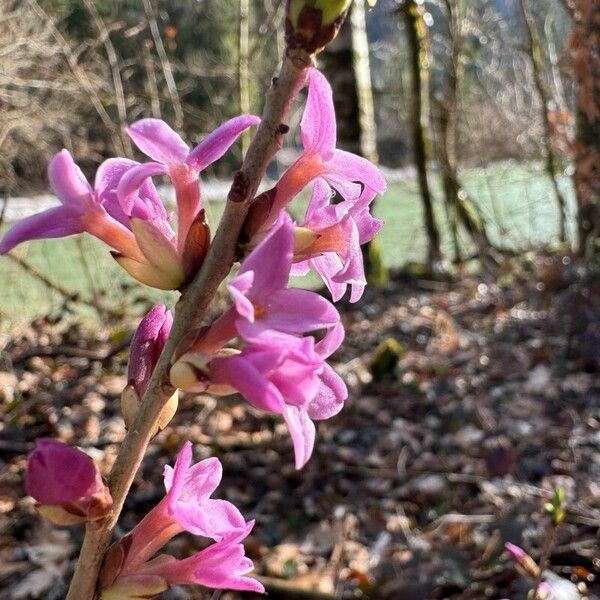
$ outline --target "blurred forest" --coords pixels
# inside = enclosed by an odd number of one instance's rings
[[[388,192],[376,201],[375,212],[387,225],[364,252],[372,285],[358,304],[340,304],[348,339],[333,361],[351,391],[349,405],[340,416],[321,424],[314,459],[300,475],[292,469],[290,442],[280,425],[235,400],[188,394],[170,427],[157,436],[123,514],[126,529],[162,494],[157,488],[163,465],[186,438],[224,462],[223,494],[257,522],[248,551],[273,598],[412,600],[443,598],[525,600],[535,581],[515,570],[502,553],[505,541],[525,546],[549,578],[560,578],[554,600],[600,599],[598,535],[600,522],[600,286],[600,4],[599,0],[379,0],[374,7],[357,0],[337,39],[319,57],[319,65],[333,86],[340,146],[380,164],[388,180]],[[142,117],[162,117],[191,144],[240,111],[261,114],[264,95],[283,53],[284,0],[0,0],[0,228],[55,202],[47,193],[46,167],[54,152],[67,147],[89,177],[108,156],[140,158],[123,129]],[[0,487],[0,599],[61,598],[81,536],[44,525],[22,492],[25,457],[37,436],[55,437],[87,448],[105,468],[111,465],[124,432],[117,401],[126,380],[127,349],[136,318],[158,300],[172,303],[174,296],[134,286],[93,239],[69,239],[28,244],[0,260]],[[209,220],[218,220],[231,177],[249,141],[245,138],[202,176]],[[298,156],[300,108],[291,113],[292,137],[266,172],[273,180]],[[557,527],[543,508],[559,488],[566,494],[566,520]],[[199,590],[168,593],[164,599],[211,597]],[[174,549],[189,553],[191,541],[185,537]],[[250,597],[224,593],[221,600]]]

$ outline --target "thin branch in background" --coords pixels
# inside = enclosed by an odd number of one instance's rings
[[[131,157],[133,153],[131,142],[128,137],[124,134],[124,130],[127,125],[127,110],[123,84],[120,71],[118,55],[114,46],[110,38],[110,34],[103,20],[97,10],[95,4],[92,0],[84,0],[85,5],[92,18],[101,40],[104,46],[111,70],[116,103],[120,124],[120,136],[127,155]]]
[[[160,119],[162,118],[161,114],[159,93],[153,58],[150,49],[151,42],[148,40],[142,44],[144,59],[144,67],[146,72],[151,111],[153,117]]]
[[[43,22],[49,24],[53,37],[60,47],[68,65],[80,84],[89,96],[89,98],[111,138],[115,152],[121,155],[125,153],[123,142],[121,135],[104,106],[94,87],[87,76],[85,72],[79,64],[70,46],[60,31],[51,17],[40,5],[37,0],[28,0],[29,4],[37,15],[41,18]]]
[[[159,30],[151,0],[143,0],[144,9],[148,20],[151,33],[156,51],[160,60],[165,80],[172,103],[174,111],[174,125],[176,130],[182,130],[184,119],[183,111],[172,69]]]
[[[238,46],[238,82],[239,110],[240,114],[250,114],[250,103],[249,58],[249,0],[239,0]],[[246,131],[241,136],[242,152],[245,156],[249,143],[250,132]]]
[[[102,305],[94,300],[83,297],[78,293],[69,290],[63,287],[49,278],[42,272],[25,260],[13,254],[10,253],[5,255],[18,265],[25,271],[49,289],[57,293],[68,303],[82,304],[90,307],[97,311],[101,317],[109,316],[116,319],[121,319],[124,313]]]

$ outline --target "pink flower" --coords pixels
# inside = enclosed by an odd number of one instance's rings
[[[36,449],[27,457],[26,490],[41,505],[40,510],[47,517],[60,524],[70,524],[101,519],[109,512],[112,506],[112,498],[93,460],[85,453],[64,443],[49,439],[36,439]]]
[[[221,386],[228,386],[240,392],[255,408],[281,414],[286,422],[291,435],[294,447],[296,469],[303,467],[312,455],[315,438],[315,427],[313,421],[330,418],[340,411],[347,396],[345,383],[324,360],[340,345],[343,338],[343,327],[338,325],[321,341],[315,344],[312,337],[299,337],[282,334],[270,334],[261,337],[236,355],[215,357],[207,366],[207,376],[211,383]]]
[[[180,560],[162,556],[144,565],[140,572],[145,576],[151,575],[159,577],[169,585],[198,584],[211,588],[224,589],[230,589],[260,593],[265,593],[264,587],[258,580],[245,576],[254,569],[253,562],[245,556],[244,546],[239,542],[248,535],[255,523],[251,520],[244,530],[230,536],[187,558]]]
[[[366,283],[361,245],[373,239],[383,225],[383,221],[372,217],[369,211],[369,205],[374,196],[366,188],[355,198],[347,199],[337,204],[331,204],[332,190],[323,178],[316,178],[312,195],[304,221],[298,226],[308,232],[312,232],[314,236],[303,234],[309,241],[294,252],[295,263],[292,268],[292,275],[305,275],[311,267],[321,275],[335,301],[339,300],[344,294],[349,284],[351,288],[350,302],[355,302],[362,296]]]
[[[162,304],[152,308],[141,321],[131,342],[128,369],[128,383],[134,387],[140,399],[143,395],[147,386],[170,332],[173,320],[172,313]]]
[[[174,468],[166,465],[164,473],[164,482],[167,493],[161,502],[148,513],[129,535],[127,556],[123,564],[123,573],[135,572],[137,567],[149,559],[175,535],[185,530],[193,534],[211,538],[218,541],[228,534],[236,533],[246,529],[247,525],[239,510],[228,501],[209,498],[221,482],[222,468],[218,459],[210,458],[192,465],[192,447],[190,442],[186,442],[178,455]]]
[[[268,330],[296,334],[324,328],[331,328],[339,322],[339,314],[332,304],[313,291],[287,288],[292,262],[294,242],[294,228],[288,216],[283,216],[269,234],[244,260],[238,273],[228,285],[229,290],[235,302],[234,311],[236,328],[240,335],[247,340],[253,340]]]
[[[336,122],[331,88],[326,79],[318,70],[313,68],[309,75],[309,86],[307,102],[301,122],[301,137],[304,149],[303,153],[291,167],[287,169],[277,184],[273,204],[267,218],[261,228],[262,231],[268,230],[276,221],[280,213],[299,192],[317,177],[322,177],[345,198],[356,198],[360,193],[361,187],[365,188],[367,197],[372,200],[375,195],[385,191],[386,183],[380,171],[368,160],[348,152],[336,149]]]
[[[191,228],[200,211],[200,193],[198,179],[199,173],[222,156],[245,129],[260,122],[260,118],[252,115],[241,115],[226,122],[206,137],[191,151],[181,137],[164,122],[158,119],[143,119],[136,122],[126,130],[138,148],[154,161],[140,165],[128,171],[120,182],[118,190],[121,204],[126,215],[132,214],[137,191],[146,179],[153,176],[168,174],[175,188],[177,201],[178,223],[178,251],[181,256],[184,252],[187,238]]]
[[[51,187],[63,205],[27,218],[12,227],[7,233],[0,244],[0,253],[5,254],[20,243],[30,240],[62,237],[85,232],[92,234],[123,255],[142,261],[145,259],[131,230],[114,213],[114,203],[109,200],[105,207],[106,176],[109,169],[99,170],[95,190],[91,187],[67,150],[63,150],[54,156],[48,168],[48,175]],[[139,207],[147,203],[153,203],[152,187],[146,186],[134,198],[134,203]]]

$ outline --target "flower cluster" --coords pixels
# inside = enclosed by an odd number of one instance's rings
[[[192,465],[192,445],[186,441],[178,456],[174,467],[166,466],[164,472],[165,496],[128,535],[120,539],[108,551],[100,578],[102,600],[151,597],[168,589],[171,585],[200,584],[209,587],[265,592],[261,583],[245,575],[254,568],[252,561],[246,557],[241,541],[248,535],[254,525],[253,521],[246,522],[237,508],[231,502],[211,498],[222,477],[222,467],[217,458],[210,458]],[[171,538],[184,531],[210,539],[215,543],[189,557],[179,560],[167,554],[155,555]]]
[[[244,114],[225,123],[205,138],[191,151],[182,139],[165,123],[156,119],[143,119],[133,124],[127,131],[137,147],[155,161],[143,164],[123,158],[107,159],[98,169],[93,188],[88,182],[68,151],[63,149],[51,161],[48,170],[50,184],[62,205],[25,219],[10,229],[0,244],[0,253],[5,253],[26,240],[62,237],[87,232],[105,242],[113,251],[114,258],[129,274],[142,283],[160,289],[178,289],[194,276],[201,264],[209,244],[209,231],[201,205],[198,174],[223,155],[245,129],[260,122],[258,117]],[[172,219],[166,210],[151,179],[152,175],[169,175],[176,191],[177,209],[177,233],[173,230]]]
[[[281,415],[290,431],[298,470],[310,459],[315,441],[315,422],[337,415],[347,398],[346,386],[327,361],[344,340],[344,329],[336,307],[317,292],[290,287],[290,277],[313,270],[321,276],[335,302],[348,291],[351,303],[360,299],[366,284],[361,246],[376,235],[383,223],[369,214],[371,202],[387,187],[379,170],[365,159],[336,148],[336,129],[331,88],[322,74],[314,68],[308,71],[308,93],[301,125],[302,153],[273,187],[251,202],[236,248],[240,267],[227,284],[232,306],[208,326],[190,329],[175,350],[169,348],[169,378],[150,383],[173,326],[174,317],[164,305],[155,306],[142,320],[131,344],[128,381],[120,402],[126,427],[137,428],[138,410],[148,388],[161,395],[162,409],[153,434],[166,426],[178,408],[178,390],[225,395],[239,393],[256,409]],[[26,219],[9,230],[0,244],[0,253],[6,253],[22,241],[88,232],[105,242],[120,265],[139,282],[161,289],[182,289],[197,275],[210,244],[210,233],[201,203],[199,173],[222,156],[244,130],[259,123],[258,117],[243,115],[227,121],[192,149],[165,123],[156,119],[143,119],[130,126],[127,133],[150,161],[142,164],[123,158],[108,159],[100,166],[92,188],[66,149],[56,154],[48,168],[50,182],[62,205]],[[104,600],[120,598],[150,598],[176,584],[197,583],[212,587],[263,592],[262,584],[245,575],[253,568],[241,543],[253,527],[230,502],[210,498],[221,478],[221,464],[214,457],[193,465],[191,443],[184,444],[174,468],[165,468],[166,495],[129,534],[117,541],[106,555],[100,581]],[[28,492],[38,500],[41,511],[63,524],[103,519],[110,512],[113,500],[89,456],[57,442],[41,440],[29,460]],[[167,554],[156,555],[171,538],[184,530],[214,541],[211,546],[181,561]],[[168,176],[176,193],[176,216],[169,215],[152,180],[157,176]],[[305,215],[295,222],[286,210],[292,199],[312,184],[312,193]],[[342,1],[335,9],[340,16],[348,6]],[[308,18],[303,9],[298,13],[300,26]],[[321,20],[330,13],[317,6]],[[65,476],[66,461],[75,467]]]

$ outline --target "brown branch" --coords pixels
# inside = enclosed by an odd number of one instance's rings
[[[177,305],[171,333],[152,376],[135,420],[124,439],[110,475],[110,488],[113,499],[113,509],[106,519],[98,523],[88,524],[84,541],[67,600],[94,600],[96,583],[102,560],[132,482],[156,427],[157,421],[165,402],[164,386],[169,386],[168,373],[172,357],[178,345],[193,325],[201,321],[222,280],[226,277],[234,260],[235,246],[251,200],[255,194],[269,162],[281,144],[280,124],[286,120],[291,103],[304,83],[308,67],[313,63],[311,57],[305,51],[298,51],[285,57],[278,78],[274,79],[267,96],[262,121],[245,157],[242,167],[237,173],[217,232],[201,269],[193,281],[183,293]]]

